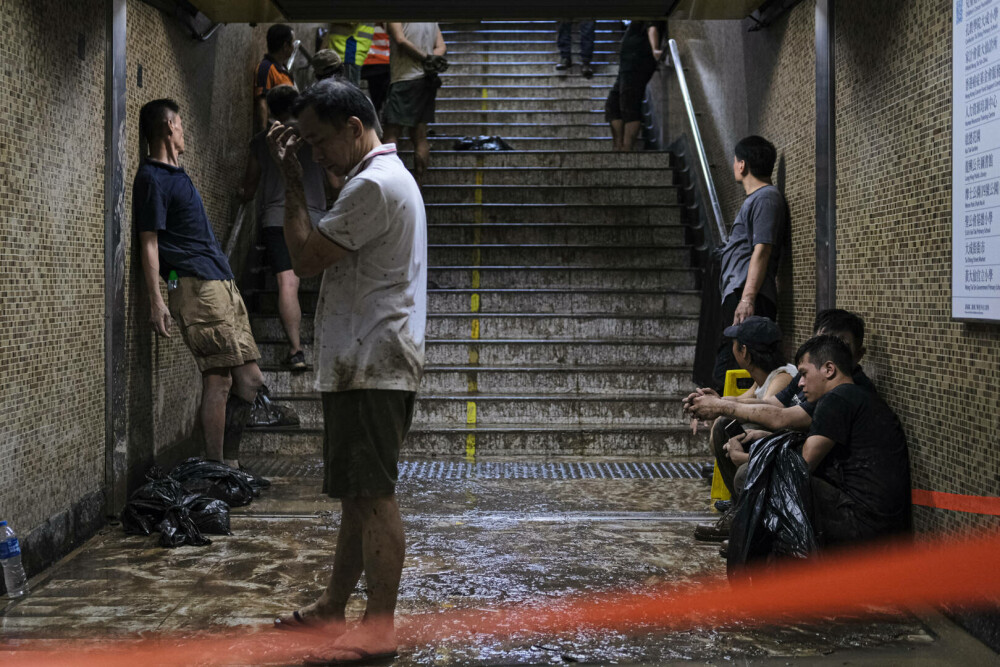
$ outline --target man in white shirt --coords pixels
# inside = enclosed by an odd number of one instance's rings
[[[294,109],[298,127],[276,126],[269,134],[269,142],[286,181],[285,236],[295,273],[301,277],[323,274],[315,322],[316,390],[322,392],[324,420],[324,493],[341,500],[342,516],[331,579],[318,601],[275,622],[278,627],[300,630],[322,625],[336,639],[316,661],[320,664],[393,656],[397,648],[393,620],[404,555],[404,536],[395,491],[399,450],[408,431],[423,367],[426,314],[426,219],[423,201],[416,183],[397,156],[395,146],[378,141],[375,108],[358,88],[340,80],[321,81],[302,94]],[[346,181],[335,204],[314,229],[310,223],[296,150],[302,140],[310,145],[315,162]],[[345,606],[364,571],[368,595],[365,617],[359,627],[346,632],[344,621]]]

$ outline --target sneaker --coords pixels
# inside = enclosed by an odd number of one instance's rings
[[[583,62],[581,69],[581,73],[584,78],[593,78],[594,72],[589,62]]]
[[[702,523],[697,525],[694,534],[695,539],[700,541],[719,542],[728,539],[735,514],[731,508],[716,521],[711,523]]]
[[[732,506],[733,501],[731,500],[719,500],[714,503],[714,507],[720,512],[726,513]]]
[[[555,67],[556,70],[561,71],[568,69],[572,66],[572,62],[570,58],[564,56],[560,61]]]
[[[291,355],[285,360],[285,365],[292,370],[305,370],[307,367],[304,356],[304,352],[301,350]]]

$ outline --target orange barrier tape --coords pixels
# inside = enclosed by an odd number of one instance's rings
[[[912,500],[913,504],[934,508],[977,514],[1000,516],[1000,497],[978,496],[965,495],[917,489],[912,490]]]
[[[753,572],[752,582],[729,583],[718,578],[679,586],[656,586],[642,592],[619,592],[571,596],[555,603],[501,607],[491,610],[449,610],[400,618],[397,631],[402,646],[423,645],[438,641],[475,641],[476,637],[551,635],[574,630],[603,628],[628,633],[647,631],[652,627],[675,630],[738,618],[743,622],[779,622],[790,617],[796,621],[847,613],[869,612],[871,608],[935,604],[988,604],[1000,596],[1000,577],[983,575],[982,564],[992,562],[1000,549],[1000,533],[957,540],[912,544],[898,543],[785,564],[782,568]],[[321,637],[299,633],[249,629],[241,633],[234,629],[195,638],[165,637],[155,639],[96,642],[72,641],[17,641],[17,650],[0,649],[0,663],[7,667],[58,665],[68,667],[134,667],[143,663],[161,665],[212,665],[293,663],[324,645]]]

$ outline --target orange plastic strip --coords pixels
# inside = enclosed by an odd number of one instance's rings
[[[912,504],[935,508],[977,514],[1000,516],[1000,497],[980,496],[965,495],[934,491],[918,489],[912,489]]]
[[[739,618],[743,622],[771,623],[870,612],[872,607],[953,604],[986,605],[1000,595],[1000,577],[982,576],[982,564],[992,562],[1000,550],[1000,534],[992,533],[983,536],[915,544],[902,542],[789,563],[779,569],[755,571],[750,580],[731,585],[717,577],[679,586],[655,586],[646,590],[572,596],[535,605],[500,606],[493,609],[448,610],[399,618],[397,635],[402,646],[415,646],[444,641],[477,641],[478,637],[543,636],[584,629],[608,629],[628,633],[648,632],[651,628],[678,630]],[[162,636],[158,639],[90,641],[16,640],[16,646],[0,644],[0,663],[6,667],[57,665],[68,667],[134,667],[141,664],[180,665],[285,664],[321,649],[329,641],[320,635],[253,629],[228,629],[215,634],[205,633],[195,638]]]

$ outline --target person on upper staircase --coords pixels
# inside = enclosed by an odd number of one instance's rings
[[[631,151],[641,129],[642,109],[646,86],[652,77],[663,54],[660,42],[666,30],[666,23],[662,21],[654,22],[630,21],[621,43],[618,75],[605,103],[605,117],[611,128],[613,141],[613,151]]]
[[[294,51],[294,31],[286,24],[274,24],[267,31],[267,51],[254,72],[254,110],[253,128],[255,133],[262,131],[267,127],[268,113],[266,98],[267,92],[277,85],[295,85],[285,65]]]
[[[330,28],[327,47],[335,52],[343,62],[343,74],[344,78],[355,85],[360,87],[362,67],[367,57],[374,35],[374,26],[367,23],[333,23]]]
[[[592,20],[578,21],[580,41],[581,75],[588,79],[594,75],[591,63],[594,51],[595,31],[596,22]],[[559,24],[557,39],[557,44],[560,54],[560,62],[554,67],[558,71],[564,71],[572,67],[572,41],[573,21],[566,21]]]

